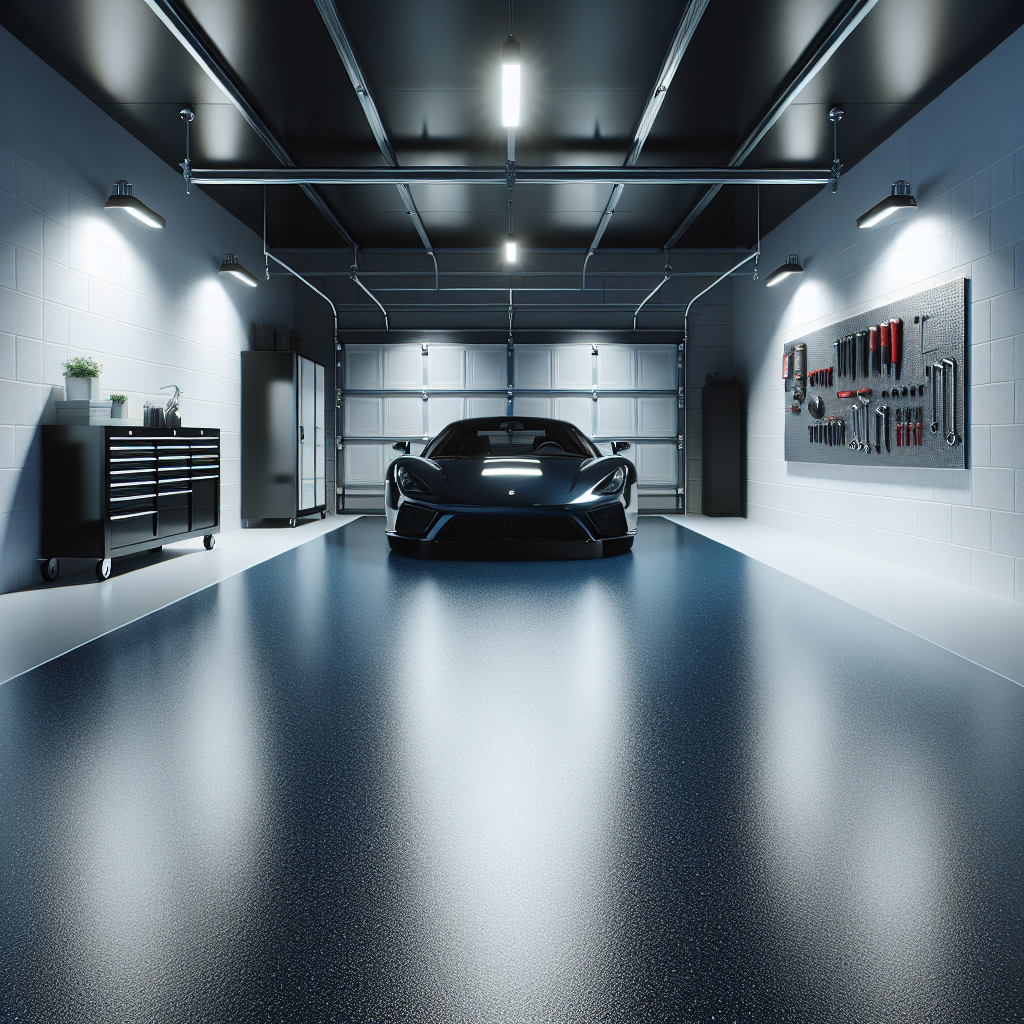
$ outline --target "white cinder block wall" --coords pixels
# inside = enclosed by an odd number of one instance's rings
[[[238,527],[240,498],[240,351],[250,347],[252,322],[294,323],[294,286],[279,278],[253,289],[220,278],[216,270],[226,251],[234,251],[254,273],[262,270],[262,241],[197,188],[187,197],[181,177],[4,30],[0,28],[0,81],[5,102],[0,109],[0,593],[38,582],[40,503],[40,424],[55,422],[54,399],[63,396],[62,362],[76,354],[91,355],[103,364],[100,393],[127,392],[132,415],[140,415],[144,400],[159,401],[161,386],[175,383],[183,387],[183,423],[221,428],[223,449],[222,529]],[[131,181],[139,198],[168,219],[163,232],[116,221],[101,211],[112,182],[122,177]]]
[[[800,253],[806,273],[771,289],[744,279],[734,286],[734,356],[748,387],[748,517],[767,525],[1024,601],[1024,31],[1019,30],[842,178],[838,196],[826,189],[764,239],[762,271],[769,272],[792,252]],[[786,463],[783,455],[784,401],[779,361],[784,342],[883,303],[961,276],[970,279],[968,378],[969,470],[907,470]],[[921,209],[888,226],[859,232],[855,218],[879,201],[897,178],[909,179]]]

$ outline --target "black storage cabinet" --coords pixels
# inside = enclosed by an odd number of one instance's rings
[[[702,388],[702,430],[703,434],[702,489],[702,513],[709,516],[743,516],[745,512],[746,426],[744,396],[740,384],[731,382],[709,382]]]
[[[325,425],[325,367],[297,353],[285,351],[250,351],[242,353],[241,515],[245,519],[284,519],[294,527],[298,518],[319,513],[322,519],[326,516]]]
[[[209,428],[159,428],[84,426],[43,426],[43,471],[42,544],[44,580],[57,578],[60,557],[97,558],[97,574],[102,580],[109,576],[111,558],[151,550],[166,543],[202,536],[210,549],[220,528],[220,430]]]

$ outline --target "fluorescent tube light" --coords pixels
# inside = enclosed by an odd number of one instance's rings
[[[520,118],[520,89],[521,53],[519,43],[510,35],[502,47],[502,123],[504,127],[518,127]]]
[[[900,179],[891,186],[891,194],[867,212],[857,219],[857,227],[861,229],[870,228],[893,214],[906,209],[917,209],[916,198],[911,194],[909,182]]]
[[[765,283],[766,287],[771,287],[776,285],[791,275],[803,272],[803,268],[799,261],[798,254],[789,254],[787,262],[776,269],[766,278]]]
[[[219,268],[219,273],[231,275],[240,281],[252,287],[257,287],[258,283],[258,279],[250,272],[239,263],[236,255],[232,253],[228,253]]]
[[[509,233],[506,238],[505,247],[505,251],[506,261],[511,263],[516,261],[517,257],[517,243],[515,233]]]
[[[128,221],[137,221],[149,227],[163,229],[166,225],[166,220],[135,197],[132,193],[132,184],[122,178],[112,185],[111,193],[103,209],[116,219]]]

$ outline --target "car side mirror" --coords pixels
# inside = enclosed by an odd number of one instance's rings
[[[408,455],[411,449],[411,442],[407,440],[394,443],[392,446],[393,450],[403,452]]]
[[[613,454],[617,454],[621,451],[629,450],[631,446],[629,442],[623,441],[613,441],[611,445],[612,451]]]

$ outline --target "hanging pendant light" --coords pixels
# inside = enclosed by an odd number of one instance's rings
[[[502,123],[504,127],[518,127],[520,116],[520,88],[521,54],[520,45],[511,34],[502,46]]]
[[[859,229],[869,228],[901,210],[916,209],[917,205],[915,197],[911,194],[910,183],[900,178],[891,187],[891,194],[856,220]]]
[[[135,197],[132,193],[132,184],[122,178],[113,184],[110,195],[104,206],[104,210],[116,219],[128,221],[137,221],[149,227],[163,229],[166,225],[166,220]]]
[[[798,254],[790,254],[786,262],[771,273],[765,280],[766,287],[773,287],[791,275],[803,272],[803,268],[799,261]]]
[[[237,256],[233,253],[228,253],[219,268],[219,273],[230,275],[249,286],[254,287],[258,286],[258,279],[250,272],[239,263]]]

